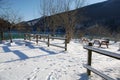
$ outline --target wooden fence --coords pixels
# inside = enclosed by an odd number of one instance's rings
[[[67,50],[67,38],[57,37],[51,37],[50,35],[46,35],[36,34],[24,34],[24,40],[30,40],[31,42],[32,37],[34,40],[35,38],[37,45],[39,41],[42,42],[48,43],[47,44],[49,48],[50,44],[51,46],[55,46],[60,48],[64,48],[66,52]],[[50,43],[50,39],[53,39],[64,40],[65,45],[63,46],[61,46],[53,44]],[[47,40],[46,42],[45,40],[46,38]],[[42,40],[43,38],[44,40]]]
[[[120,60],[120,54],[115,53],[107,51],[101,50],[97,48],[93,48],[92,46],[92,42],[91,44],[90,42],[88,46],[83,46],[85,47],[83,48],[88,50],[88,59],[87,64],[82,65],[86,68],[87,68],[87,73],[89,77],[91,75],[91,71],[96,74],[100,76],[106,80],[114,80],[114,79],[104,74],[103,74],[97,70],[91,67],[92,57],[92,52],[95,52],[100,54],[103,55],[114,58]]]

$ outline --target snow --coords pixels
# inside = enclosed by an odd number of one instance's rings
[[[15,39],[11,45],[9,42],[10,41],[5,41],[1,44],[0,45],[0,80],[88,80],[87,74],[86,73],[86,69],[82,65],[87,63],[87,50],[83,49],[83,45],[86,45],[81,43],[77,40],[73,40],[68,44],[68,48],[67,51],[64,51],[64,49],[56,47],[50,46],[51,47],[47,47],[46,43],[40,42],[39,42],[38,46],[34,41],[28,42],[26,42],[23,39]],[[115,79],[116,80],[120,80],[120,61],[115,59],[104,56],[99,54],[93,53],[92,60],[92,67],[93,67],[105,74]],[[106,48],[106,46],[101,46],[103,47],[99,49],[101,49],[113,52],[120,54],[120,51],[118,51],[119,47],[119,44],[111,41],[109,48]],[[91,80],[103,80],[102,78],[93,73],[92,73],[91,77],[88,78]],[[64,41],[57,40],[51,41],[53,40],[49,41],[53,44],[61,45],[64,46]],[[95,45],[96,49],[98,45]],[[25,45],[27,43],[26,47]]]

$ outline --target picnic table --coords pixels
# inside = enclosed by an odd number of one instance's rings
[[[107,49],[109,44],[109,39],[101,39],[103,40],[99,39],[95,39],[93,43],[93,45],[96,43],[98,43],[99,47],[101,47],[101,45],[106,45]]]
[[[84,37],[82,37],[82,44],[83,42],[88,43],[89,41],[90,40]]]

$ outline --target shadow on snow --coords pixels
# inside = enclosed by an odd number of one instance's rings
[[[23,53],[17,50],[13,51],[13,53],[17,55],[20,59],[21,60],[28,59],[29,57]]]
[[[51,55],[58,54],[64,52],[64,51],[57,52],[46,50],[45,48],[41,47],[42,48],[37,48],[39,49],[47,53],[47,54],[35,56],[29,57],[23,53],[18,50],[12,51],[15,55],[16,55],[21,59],[17,59],[9,61],[1,62],[2,63],[8,63],[17,61],[29,59],[38,58]]]
[[[78,80],[89,80],[87,73],[83,73],[80,75],[80,79]]]
[[[5,46],[1,47],[3,48],[4,52],[10,52],[12,51],[8,48],[10,47]]]

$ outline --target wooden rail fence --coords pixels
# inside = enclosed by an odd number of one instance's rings
[[[51,44],[51,46],[55,46],[60,48],[64,48],[66,52],[67,50],[67,38],[57,37],[51,37],[50,35],[46,35],[36,34],[24,34],[24,40],[30,40],[30,42],[33,37],[35,39],[37,44],[38,44],[39,40],[40,42],[44,42],[47,43],[48,48]],[[53,39],[64,40],[65,45],[63,46],[61,46],[53,44],[50,43],[50,39]],[[40,40],[43,38],[44,40]],[[47,40],[46,42],[45,40],[46,38]]]
[[[88,57],[87,64],[82,65],[86,68],[87,68],[87,73],[89,77],[91,75],[91,71],[96,74],[100,76],[106,80],[114,80],[114,79],[104,74],[103,74],[97,70],[91,67],[92,57],[92,52],[95,52],[100,54],[103,55],[114,58],[120,60],[120,54],[107,51],[101,50],[97,48],[92,47],[92,43],[88,43],[90,44],[87,46],[83,46],[85,47],[83,48],[88,50]]]

